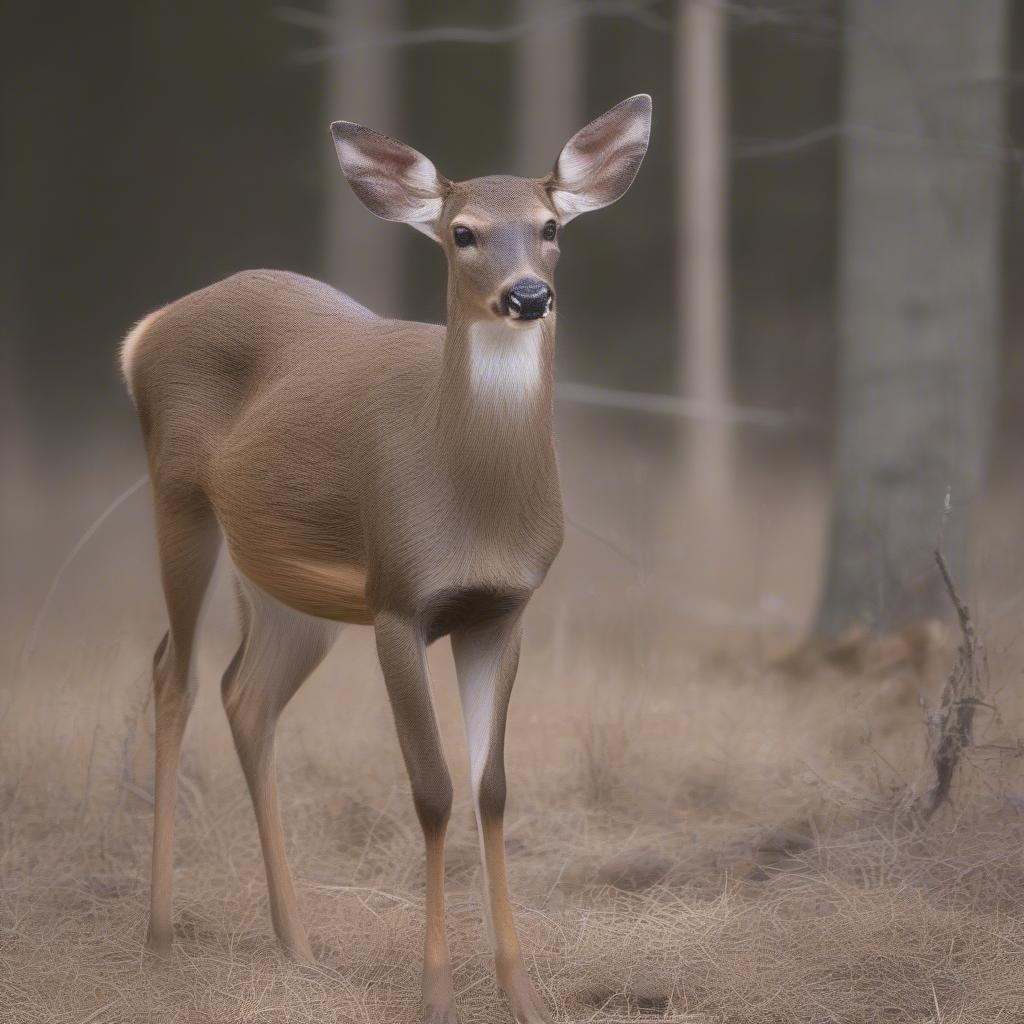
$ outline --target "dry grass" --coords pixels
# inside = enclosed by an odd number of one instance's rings
[[[627,695],[592,669],[554,689],[541,678],[514,707],[511,752],[513,791],[508,830],[512,880],[531,971],[561,1021],[659,1020],[744,1023],[1019,1021],[1024,999],[1024,832],[1017,758],[998,749],[964,774],[956,803],[922,832],[901,825],[907,786],[921,785],[924,731],[916,697],[935,686],[898,667],[855,675],[819,666],[809,679],[770,671],[750,655],[693,664],[674,684]],[[288,964],[272,940],[255,830],[243,785],[223,740],[215,698],[201,703],[183,769],[176,874],[177,952],[164,964],[143,953],[149,833],[148,781],[142,768],[133,777],[123,740],[142,708],[145,680],[137,674],[113,719],[101,703],[91,735],[78,734],[88,773],[68,776],[78,758],[55,729],[49,742],[33,729],[31,708],[15,708],[21,738],[6,732],[0,884],[0,1019],[5,1022],[400,1021],[416,1019],[422,922],[421,846],[368,646],[357,636],[331,662],[364,666],[367,681],[342,695],[315,681],[283,728],[281,761],[291,850],[318,964],[313,970]],[[469,804],[456,807],[449,846],[450,924],[459,1003],[465,1024],[507,1018],[494,984],[477,894],[478,866]],[[453,765],[460,759],[446,657],[433,657]],[[1005,722],[984,737],[993,749],[1008,745]],[[145,765],[149,740],[144,726],[136,742]]]

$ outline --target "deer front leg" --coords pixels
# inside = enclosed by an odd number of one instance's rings
[[[506,876],[503,823],[506,794],[504,759],[504,739],[508,705],[517,669],[521,636],[521,610],[485,624],[453,632],[452,641],[467,737],[484,872],[485,904],[499,984],[508,996],[515,1019],[522,1024],[546,1024],[551,1018],[527,975],[515,927]]]
[[[426,851],[426,923],[422,999],[422,1016],[426,1024],[457,1024],[445,919],[444,876],[444,841],[452,803],[452,786],[442,747],[429,687],[423,635],[416,623],[405,617],[382,613],[374,620],[378,653],[394,716],[400,745],[410,780],[414,804],[423,831]]]

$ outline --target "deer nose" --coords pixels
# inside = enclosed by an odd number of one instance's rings
[[[505,305],[511,317],[523,320],[532,320],[545,317],[553,306],[553,293],[547,284],[535,278],[527,277],[515,282],[509,289],[505,296]]]

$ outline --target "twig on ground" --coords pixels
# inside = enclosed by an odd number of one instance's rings
[[[943,530],[950,511],[950,496],[947,492],[943,513],[942,526],[934,553],[935,560],[947,592],[956,611],[961,634],[955,662],[944,687],[939,707],[928,713],[929,756],[935,773],[935,780],[918,802],[917,809],[927,821],[948,798],[963,752],[972,746],[974,716],[978,705],[986,705],[982,698],[987,677],[987,661],[982,643],[975,629],[968,607],[960,597],[942,549]]]

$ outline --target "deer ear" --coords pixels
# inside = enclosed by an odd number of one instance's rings
[[[581,213],[607,206],[622,197],[634,180],[647,149],[651,123],[652,101],[648,94],[638,94],[621,102],[578,132],[564,147],[546,184],[553,203],[564,224]]]
[[[332,135],[341,167],[355,194],[371,212],[387,220],[405,222],[436,240],[440,237],[436,226],[449,184],[436,170],[431,161],[409,146],[352,122],[338,121],[331,124]]]

